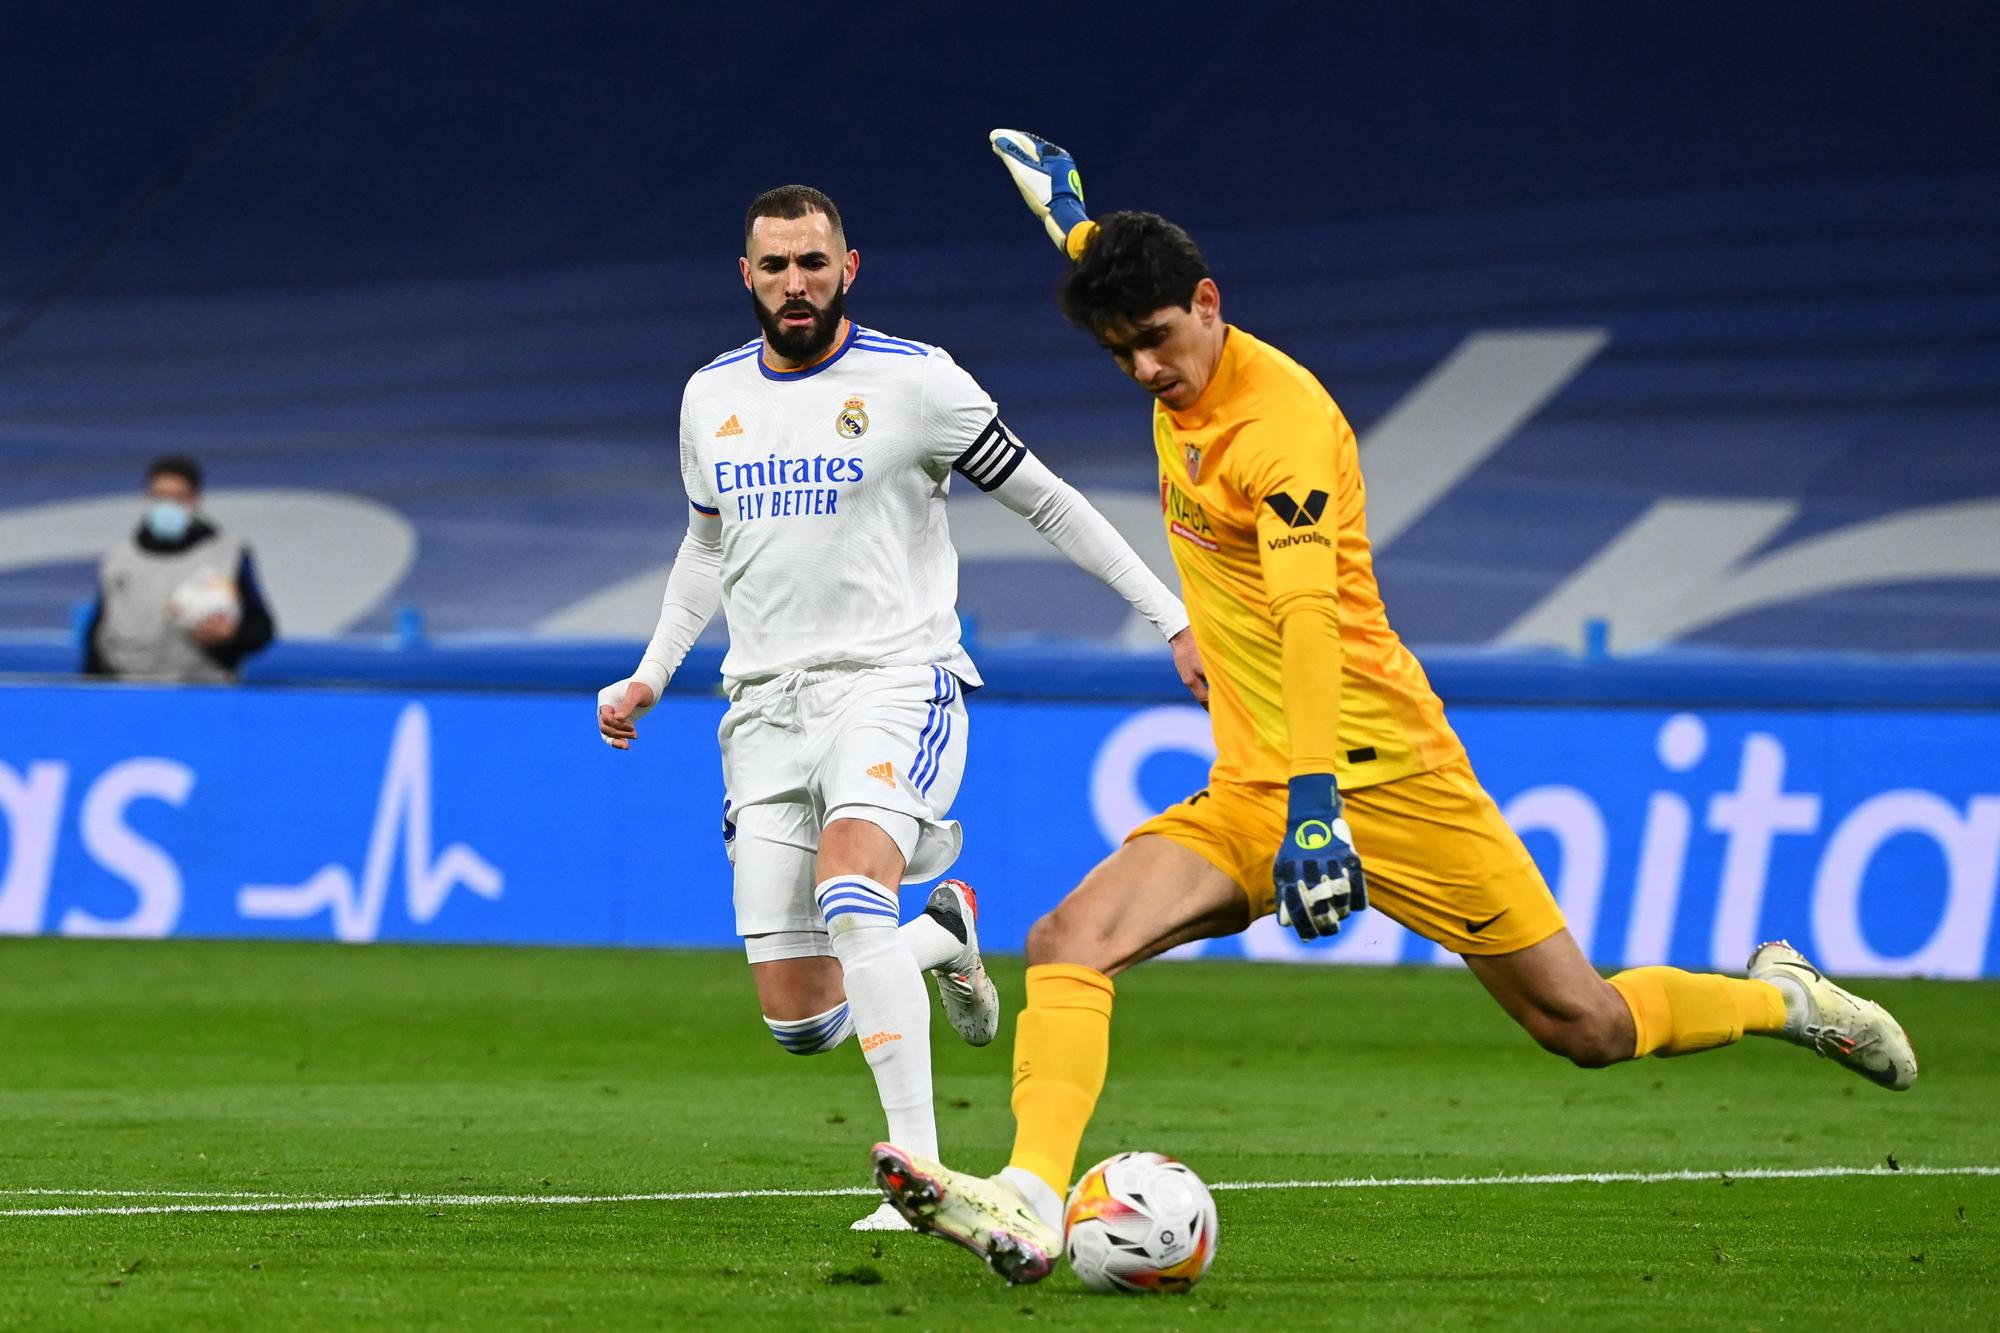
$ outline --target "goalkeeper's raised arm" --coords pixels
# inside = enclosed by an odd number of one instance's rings
[[[1053,242],[1073,261],[1079,258],[1097,227],[1086,215],[1080,173],[1072,156],[1064,149],[1027,131],[995,128],[988,137],[992,150],[1002,160],[1031,211],[1041,220]]]

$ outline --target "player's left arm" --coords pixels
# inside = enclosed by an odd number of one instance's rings
[[[1080,493],[1016,441],[1011,446],[1020,451],[1018,462],[1001,482],[984,489],[1025,520],[1074,564],[1115,590],[1169,641],[1189,628],[1189,617],[1182,602],[1150,570],[1106,517]],[[1006,432],[997,417],[993,424],[997,432]]]
[[[1177,671],[1198,702],[1206,702],[1206,687],[1184,605],[1152,572],[1106,518],[1085,497],[1040,461],[1001,421],[992,402],[971,378],[940,352],[933,352],[925,399],[926,424],[939,455],[956,473],[1021,516],[1074,564],[1115,590],[1171,644]]]
[[[1281,644],[1281,700],[1289,738],[1287,830],[1273,869],[1279,920],[1307,940],[1337,933],[1342,918],[1366,907],[1365,881],[1337,785],[1342,654],[1338,594],[1339,453],[1322,422],[1306,420],[1254,425],[1237,442],[1244,489],[1256,507],[1258,554],[1270,611],[1279,628]]]

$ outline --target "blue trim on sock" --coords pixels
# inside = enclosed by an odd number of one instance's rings
[[[828,1038],[849,1022],[851,1016],[848,1004],[844,1003],[823,1017],[809,1029],[780,1029],[772,1020],[766,1019],[767,1025],[777,1043],[794,1053],[810,1053],[824,1047]]]
[[[823,914],[840,907],[851,907],[871,911],[888,911],[893,913],[894,909],[878,899],[851,893],[836,895],[832,895],[820,901],[820,907]]]
[[[882,917],[892,921],[899,921],[899,915],[897,911],[885,908],[877,908],[849,905],[843,905],[829,911],[823,911],[823,917],[829,924],[840,917],[850,915],[864,915]]]

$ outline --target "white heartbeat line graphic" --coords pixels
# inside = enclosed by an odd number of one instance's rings
[[[238,893],[238,913],[248,919],[301,920],[324,910],[331,914],[335,938],[350,942],[368,942],[377,938],[388,893],[392,857],[401,832],[407,910],[412,922],[424,925],[436,917],[459,884],[490,901],[501,896],[502,873],[466,844],[453,842],[433,861],[432,796],[429,717],[422,704],[410,703],[398,718],[384,775],[359,892],[347,867],[330,863],[300,885],[244,885]]]

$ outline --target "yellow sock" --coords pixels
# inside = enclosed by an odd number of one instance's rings
[[[1632,1011],[1637,1035],[1635,1056],[1654,1054],[1671,1057],[1735,1043],[1746,1033],[1774,1033],[1784,1028],[1785,1014],[1782,992],[1767,982],[1688,972],[1669,967],[1653,966],[1626,971],[1609,979]]]
[[[1017,1023],[1012,1107],[1018,1126],[1009,1165],[1028,1170],[1049,1184],[1060,1197],[1067,1193],[1079,1145],[1106,1077],[1114,987],[1110,978],[1091,968],[1065,964],[1031,965],[1026,977],[1026,1003]]]

